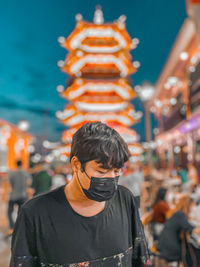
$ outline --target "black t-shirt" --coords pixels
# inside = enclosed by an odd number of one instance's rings
[[[158,248],[163,256],[168,260],[180,260],[181,258],[181,242],[180,235],[182,230],[189,231],[187,232],[192,232],[193,228],[193,227],[188,221],[186,216],[184,212],[180,211],[179,211],[175,213],[167,220],[164,228],[161,234],[159,239]]]
[[[137,266],[142,266],[142,262],[146,262],[148,258],[148,254],[141,224],[132,193],[126,188],[119,186],[117,191],[111,200],[107,201],[104,210],[92,217],[85,217],[78,214],[71,207],[65,195],[64,186],[47,193],[36,197],[26,203],[22,208],[15,226],[12,242],[12,257],[10,267],[23,266],[31,267],[33,266],[70,267],[88,266],[93,267],[110,267],[119,266],[126,267]]]

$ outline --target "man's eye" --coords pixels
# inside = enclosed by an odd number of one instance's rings
[[[107,172],[97,171],[101,174],[105,174]]]

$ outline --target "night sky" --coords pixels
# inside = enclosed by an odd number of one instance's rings
[[[85,20],[92,21],[96,4],[101,4],[104,14],[104,18],[106,22],[115,20],[122,14],[127,15],[127,29],[132,38],[136,37],[140,39],[140,43],[137,49],[132,51],[133,59],[141,62],[141,66],[138,72],[132,76],[135,85],[140,84],[146,79],[154,85],[165,62],[178,32],[186,16],[185,5],[184,0],[90,0],[75,0],[71,1],[63,0],[0,0],[0,34],[1,38],[0,45],[0,117],[16,124],[20,119],[26,119],[30,121],[31,126],[30,131],[38,136],[44,136],[50,140],[55,141],[59,139],[62,131],[65,127],[56,120],[55,113],[58,110],[62,110],[67,101],[60,98],[56,90],[56,86],[60,84],[66,85],[67,75],[61,72],[57,65],[57,61],[65,58],[67,51],[61,47],[57,41],[58,36],[68,36],[74,28],[75,24],[75,15],[80,12]],[[144,139],[144,119],[134,127],[140,135],[142,140]],[[142,103],[137,99],[133,101],[137,110],[142,110]]]

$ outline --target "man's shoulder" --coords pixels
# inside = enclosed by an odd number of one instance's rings
[[[47,170],[42,170],[36,174],[38,175],[36,176],[40,177],[44,177],[47,178],[45,177],[50,178],[51,177],[50,172]]]
[[[182,211],[180,210],[177,211],[167,220],[171,222],[171,221],[174,222],[178,222],[182,221],[182,222],[186,220],[187,220],[186,214]]]
[[[178,218],[182,217],[182,218],[187,216],[185,214],[182,210],[179,210],[177,211],[173,214],[175,218],[176,217]]]
[[[137,207],[136,203],[137,203],[133,194],[130,190],[122,185],[119,185],[118,188],[117,193],[115,197],[114,199],[113,197],[113,202],[116,203],[121,203],[119,204],[125,208],[130,211],[131,210],[135,210]]]
[[[19,173],[19,170],[12,170],[10,171],[9,171],[8,175],[11,176],[13,176]]]
[[[126,187],[122,185],[118,185],[118,191],[123,194],[131,194],[131,191]]]
[[[130,190],[126,187],[122,185],[118,185],[118,196],[123,199],[125,199],[130,201],[135,198],[134,197],[134,196]]]
[[[27,170],[21,169],[19,173],[20,173],[26,177],[30,177],[31,176],[29,172]]]
[[[20,170],[12,170],[14,171],[10,171],[8,175],[8,180],[14,180],[18,181],[19,180],[15,178],[23,175],[23,173],[22,175]]]
[[[46,208],[52,205],[52,203],[56,203],[60,198],[61,193],[62,195],[63,186],[58,188],[57,188],[51,191],[49,191],[45,193],[40,194],[27,201],[22,207],[24,211],[28,213],[31,212],[39,211],[40,209],[44,210]]]

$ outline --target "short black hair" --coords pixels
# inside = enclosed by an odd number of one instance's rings
[[[110,169],[117,168],[117,169],[122,168],[125,162],[128,161],[130,155],[127,145],[123,139],[119,134],[119,133],[112,128],[101,122],[91,122],[83,125],[74,135],[72,141],[70,160],[71,162],[72,157],[76,156],[81,163],[83,171],[86,163],[90,161],[95,160],[99,163],[101,163],[102,168],[106,169]]]
[[[22,165],[22,161],[20,160],[19,159],[16,163],[17,167],[21,167]]]

